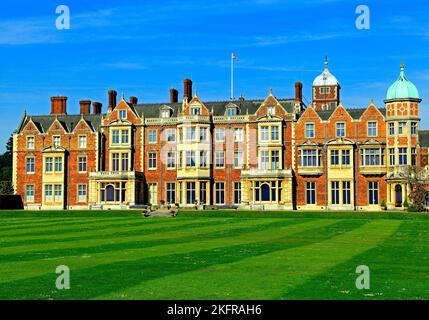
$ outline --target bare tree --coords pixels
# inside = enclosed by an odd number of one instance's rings
[[[409,197],[411,204],[410,208],[416,211],[421,212],[426,210],[426,200],[429,193],[427,189],[428,182],[427,179],[427,170],[424,168],[418,168],[415,166],[408,166],[404,173],[405,173],[405,177],[406,181],[409,186],[410,190]]]

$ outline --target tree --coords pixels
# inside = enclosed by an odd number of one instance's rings
[[[14,192],[13,186],[11,181],[1,181],[0,184],[0,195],[12,195]]]
[[[410,188],[409,199],[411,202],[410,210],[421,212],[426,210],[426,200],[429,193],[426,188],[427,182],[427,171],[423,168],[418,168],[414,166],[409,166],[405,172],[406,180]]]
[[[8,141],[6,145],[6,151],[4,154],[0,155],[0,182],[7,181],[12,182],[12,166],[13,144],[13,136],[11,136]]]

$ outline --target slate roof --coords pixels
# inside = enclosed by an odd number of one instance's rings
[[[425,148],[429,148],[429,130],[419,130],[418,133],[419,142],[420,146]]]
[[[354,120],[358,120],[363,114],[367,109],[368,108],[346,108],[347,111]],[[328,120],[329,118],[335,110],[336,109],[331,109],[333,110],[322,110],[316,111],[322,120]],[[386,116],[386,109],[384,108],[378,108],[378,110],[383,114],[381,115]]]
[[[100,127],[101,123],[102,115],[97,115],[92,114],[83,116],[79,115],[54,115],[32,116],[26,116],[23,120],[18,129],[18,131],[22,130],[27,123],[32,120],[41,132],[46,132],[55,120],[58,119],[61,124],[65,127],[68,132],[72,132],[76,126],[80,121],[82,117],[89,125],[94,131],[98,131]]]

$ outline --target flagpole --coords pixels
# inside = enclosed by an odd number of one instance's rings
[[[230,98],[232,102],[234,99],[234,69],[233,71],[234,61],[233,54],[231,54],[231,98]]]

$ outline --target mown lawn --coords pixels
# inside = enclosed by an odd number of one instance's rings
[[[241,212],[227,211],[195,212],[180,212],[176,218],[145,218],[136,211],[114,212],[0,212],[0,299],[429,299],[429,215],[397,213],[353,213]],[[55,271],[60,264],[70,267],[71,290],[57,290],[55,286],[57,275]],[[369,290],[357,290],[355,268],[360,265],[369,266],[371,274]]]

